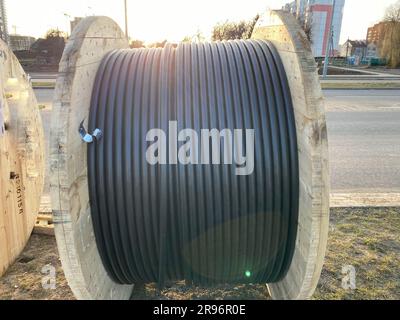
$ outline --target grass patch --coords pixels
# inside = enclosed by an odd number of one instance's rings
[[[325,263],[319,285],[313,299],[358,300],[387,299],[400,299],[400,208],[395,208],[331,209],[331,229]],[[342,288],[342,266],[353,265],[356,271],[356,290],[346,290]]]
[[[32,87],[35,88],[55,88],[55,82],[32,82]]]
[[[326,258],[319,285],[312,299],[325,300],[357,300],[400,299],[400,208],[362,208],[358,209],[349,208],[345,209],[331,209],[330,231]],[[54,237],[33,235],[23,253],[17,261],[0,280],[0,300],[5,299],[74,299],[65,279],[60,263]],[[154,283],[135,289],[132,299],[268,299],[268,293],[265,285],[247,285],[227,286],[223,285],[207,288],[186,286],[183,281],[170,284],[160,292]],[[57,285],[56,290],[44,290],[41,285],[41,268],[48,264],[54,265],[57,271]],[[356,290],[346,290],[342,288],[342,268],[349,265],[355,266],[356,274]]]

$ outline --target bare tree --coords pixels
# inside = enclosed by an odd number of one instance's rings
[[[215,41],[229,40],[242,39],[249,39],[253,32],[254,28],[256,24],[259,19],[259,15],[256,15],[252,20],[248,21],[243,21],[235,22],[225,21],[227,22],[217,24],[214,28],[212,34],[212,39]]]
[[[400,1],[398,0],[396,3],[391,5],[386,9],[385,16],[384,20],[386,21],[395,23],[400,22]]]
[[[65,32],[61,31],[58,29],[49,29],[46,33],[45,39],[57,38],[67,38],[67,36]]]
[[[382,45],[382,55],[386,57],[388,60],[390,67],[395,68],[400,66],[400,0],[398,0],[396,3],[388,7],[385,14],[384,20],[387,24],[386,23],[385,34],[384,39]]]
[[[181,42],[192,42],[196,43],[203,42],[207,39],[206,38],[200,30],[197,30],[197,31],[194,35],[190,36],[188,35],[183,38]]]
[[[181,43],[182,41],[184,44],[184,42],[188,43],[192,42],[193,38],[192,36],[186,36],[182,39]]]
[[[145,46],[144,41],[138,40],[133,40],[132,42],[131,40],[130,47],[131,48],[144,48]]]

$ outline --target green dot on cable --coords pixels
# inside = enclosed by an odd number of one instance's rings
[[[251,277],[251,272],[250,271],[246,271],[245,274],[246,277],[249,278]]]

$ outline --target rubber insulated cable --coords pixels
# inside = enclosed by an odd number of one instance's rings
[[[100,129],[103,134],[101,139],[88,145],[88,177],[92,219],[97,246],[106,271],[115,283],[126,284],[157,282],[161,287],[168,281],[185,280],[198,285],[212,285],[222,283],[274,283],[282,280],[287,273],[292,261],[297,236],[299,197],[299,173],[296,126],[291,95],[286,73],[279,55],[272,43],[258,40],[237,40],[228,42],[167,44],[165,48],[115,50],[105,56],[97,72],[92,94],[89,119],[89,132]],[[149,153],[158,161],[149,161]]]

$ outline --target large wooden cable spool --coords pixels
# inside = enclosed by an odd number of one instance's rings
[[[43,189],[45,164],[43,127],[37,101],[26,75],[15,56],[6,44],[0,40],[0,276],[4,273],[7,268],[18,256],[26,245],[36,221]]]
[[[113,50],[128,48],[126,39],[119,27],[110,19],[103,17],[90,17],[81,22],[72,35],[62,58],[53,109],[51,152],[51,177],[52,201],[57,241],[64,270],[69,283],[77,298],[88,299],[128,299],[134,286],[118,284],[111,279],[104,266],[96,242],[91,213],[88,176],[87,147],[78,134],[80,124],[89,118],[91,95],[100,64],[106,54]],[[311,296],[318,282],[325,254],[329,217],[327,141],[322,95],[316,71],[316,66],[306,37],[293,17],[280,11],[266,13],[254,29],[253,39],[270,40],[278,51],[287,75],[294,107],[297,137],[299,164],[299,220],[294,255],[287,274],[282,280],[269,286],[273,299],[303,299]]]

